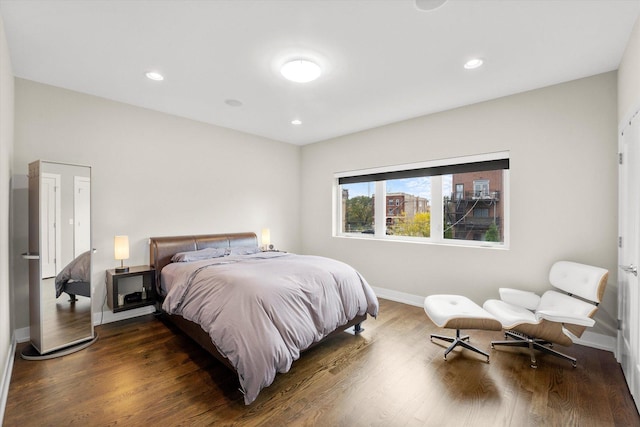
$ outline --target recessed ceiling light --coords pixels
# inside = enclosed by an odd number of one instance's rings
[[[239,107],[243,105],[244,104],[240,101],[236,99],[228,99],[224,101],[226,105],[233,107]]]
[[[286,63],[281,68],[281,74],[287,79],[295,82],[304,83],[312,81],[316,79],[320,76],[321,72],[320,66],[311,61],[302,59],[297,59]]]
[[[479,58],[475,58],[468,61],[464,64],[464,68],[467,69],[474,69],[479,67],[483,65],[483,60]]]
[[[447,0],[415,0],[415,4],[417,9],[424,11],[431,11],[436,9],[443,5]]]
[[[302,121],[298,119],[295,119],[291,121],[291,124],[296,125],[301,125],[302,123]]]
[[[153,71],[149,71],[144,75],[148,78],[155,81],[160,81],[164,80],[164,79],[163,75],[158,72]]]

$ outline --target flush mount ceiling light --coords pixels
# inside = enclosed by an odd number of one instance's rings
[[[479,58],[475,58],[468,61],[464,64],[464,68],[467,69],[474,69],[478,68],[483,65],[483,60]]]
[[[145,75],[148,79],[156,81],[162,81],[164,80],[164,76],[158,72],[154,71],[148,71],[150,72],[146,72]]]
[[[298,119],[295,119],[291,121],[291,124],[294,125],[301,125],[302,123],[302,121]]]
[[[443,5],[447,0],[415,0],[415,2],[416,8],[422,11],[431,11],[436,9]]]
[[[288,62],[283,65],[280,70],[281,74],[288,80],[301,83],[309,82],[315,80],[320,76],[321,72],[320,66],[311,61],[303,59],[296,59]]]

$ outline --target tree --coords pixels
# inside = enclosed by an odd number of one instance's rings
[[[453,228],[452,224],[448,223],[447,222],[444,232],[444,238],[447,239],[453,239],[454,237]]]
[[[422,237],[430,237],[430,212],[422,212],[414,215],[414,218],[407,219],[404,213],[402,218],[398,218],[396,224],[392,225],[393,235]]]
[[[366,196],[359,196],[348,199],[346,202],[346,215],[347,231],[362,231],[372,227],[374,214],[373,205],[373,198]]]
[[[486,233],[485,234],[485,241],[496,242],[500,242],[499,230],[495,222],[495,220],[489,227]]]

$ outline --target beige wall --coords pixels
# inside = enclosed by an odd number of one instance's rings
[[[260,235],[261,228],[270,227],[272,242],[285,250],[298,251],[300,247],[299,218],[299,147],[58,88],[16,78],[14,177],[19,184],[14,192],[15,253],[25,252],[27,247],[27,164],[38,159],[92,166],[92,219],[93,247],[97,249],[93,262],[94,312],[99,312],[104,296],[105,269],[113,268],[117,263],[113,258],[113,237],[117,234],[128,234],[131,247],[129,265],[148,264],[149,255],[147,239],[152,236],[252,231]],[[28,294],[27,263],[18,259],[13,267],[16,272],[16,328],[28,327]]]
[[[622,60],[619,67],[618,76],[618,117],[619,121],[628,119],[630,115],[640,108],[640,17],[636,22],[628,43]]]
[[[430,294],[447,293],[467,295],[478,303],[498,296],[498,286],[511,286],[540,291],[547,289],[547,272],[555,260],[566,259],[598,265],[609,269],[612,273],[600,320],[608,329],[607,334],[612,335],[616,313],[617,199],[616,72],[596,76],[410,120],[306,146],[302,150],[302,239],[304,252],[338,258],[357,267],[373,286],[403,295],[423,297]],[[511,247],[506,250],[378,241],[332,237],[332,176],[336,172],[493,152],[510,151]]]
[[[11,277],[9,268],[11,256],[10,247],[11,236],[10,225],[11,189],[11,162],[13,147],[14,83],[9,53],[2,19],[0,16],[0,382],[0,423],[1,425],[9,383],[9,374],[11,367],[7,365],[11,358],[13,330],[10,284]]]

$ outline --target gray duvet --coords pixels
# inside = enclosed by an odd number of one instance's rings
[[[167,294],[162,308],[169,313],[179,315],[202,326],[208,333],[217,349],[236,368],[246,404],[253,403],[261,389],[273,383],[276,373],[286,373],[301,352],[356,316],[367,313],[375,317],[378,312],[378,301],[372,289],[361,275],[349,265],[328,258],[280,253],[260,253],[252,255],[224,257],[194,262],[169,264],[162,271],[162,280]]]
[[[57,298],[64,292],[66,283],[70,281],[90,282],[91,262],[91,256],[90,251],[86,251],[78,256],[62,269],[55,279],[56,297]]]

